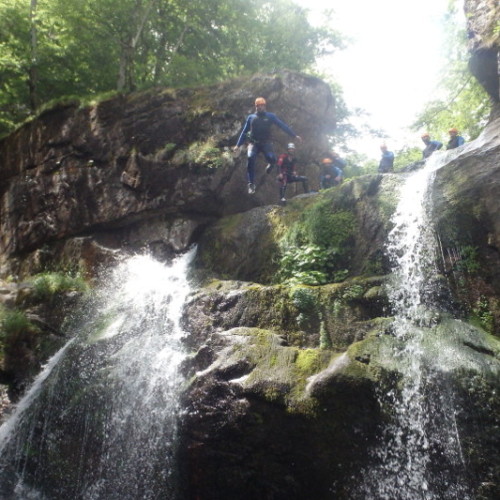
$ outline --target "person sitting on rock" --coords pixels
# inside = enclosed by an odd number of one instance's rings
[[[322,166],[320,182],[320,189],[326,189],[341,184],[343,180],[343,168],[345,168],[346,164],[345,160],[341,159],[339,155],[333,151],[325,155],[321,162]]]
[[[465,142],[464,138],[463,137],[458,135],[458,130],[455,128],[451,128],[448,132],[450,136],[450,139],[448,143],[446,148],[447,150],[452,149],[454,149],[464,144]]]
[[[394,157],[394,153],[388,150],[387,146],[385,143],[380,146],[382,152],[382,156],[379,164],[378,171],[380,173],[385,173],[392,172],[393,170]]]
[[[302,139],[290,127],[283,122],[274,114],[266,111],[266,100],[262,97],[258,97],[255,101],[256,112],[248,116],[240,135],[234,150],[236,151],[247,141],[249,142],[247,154],[247,170],[248,194],[255,194],[255,166],[257,155],[263,153],[268,163],[265,172],[270,173],[276,162],[276,157],[274,153],[271,138],[271,129],[272,125],[276,125],[287,134],[302,143]]]
[[[425,159],[429,157],[433,152],[442,148],[443,144],[440,142],[435,140],[431,140],[429,135],[428,133],[424,133],[421,137],[422,140],[426,146],[424,150],[422,152],[424,160]]]
[[[296,168],[296,159],[295,154],[296,148],[294,143],[289,143],[287,146],[287,153],[281,154],[278,158],[277,164],[279,171],[277,178],[280,184],[279,196],[282,203],[286,203],[286,188],[289,183],[302,182],[304,194],[309,192],[308,185],[308,181],[307,177],[297,175]]]

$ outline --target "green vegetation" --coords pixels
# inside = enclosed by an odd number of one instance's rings
[[[420,148],[410,147],[403,147],[401,150],[395,151],[394,171],[396,172],[400,171],[405,167],[415,162],[422,160],[422,152]]]
[[[56,295],[65,292],[71,291],[84,292],[88,291],[89,287],[83,278],[78,275],[74,277],[70,275],[57,272],[47,272],[34,276],[31,280],[33,284],[35,296],[38,300],[49,300]]]
[[[331,198],[321,199],[307,208],[298,221],[290,226],[281,241],[281,251],[280,270],[278,274],[278,279],[285,283],[315,285],[343,281],[347,276],[350,250],[356,222],[353,213],[347,210],[337,211],[333,210]]]
[[[202,166],[210,170],[219,168],[232,162],[232,157],[230,153],[222,150],[215,145],[213,138],[204,143],[195,142],[190,145],[186,155],[188,163],[189,163],[195,166]]]
[[[304,10],[291,0],[250,0],[243,2],[236,0],[145,0],[35,0],[22,2],[18,0],[0,0],[0,135],[7,133],[26,118],[34,116],[45,103],[68,96],[80,96],[83,101],[114,92],[126,92],[160,86],[177,87],[201,85],[258,72],[273,72],[284,68],[301,71],[311,68],[317,57],[342,47],[342,39],[336,31],[328,27],[330,19],[326,14],[323,26],[311,26]]]
[[[481,296],[477,301],[472,311],[472,323],[479,322],[479,326],[489,333],[494,333],[494,317],[489,304],[487,297]]]
[[[333,347],[332,341],[330,336],[326,328],[325,323],[324,321],[321,321],[320,326],[320,348],[325,350],[330,349]]]
[[[14,341],[21,335],[25,333],[37,334],[39,330],[26,316],[25,312],[18,310],[10,310],[0,306],[0,355],[3,355],[5,345]]]
[[[299,312],[298,316],[296,318],[297,326],[302,329],[307,328],[315,318],[317,314],[317,303],[318,299],[317,294],[314,290],[308,287],[293,287],[290,292],[290,296],[293,304]]]
[[[456,271],[466,272],[470,274],[476,274],[480,269],[480,264],[478,254],[478,247],[468,245],[462,246],[459,250],[459,259],[456,264]]]
[[[456,127],[467,140],[475,139],[483,129],[488,119],[490,111],[490,101],[487,94],[470,72],[468,65],[470,55],[467,46],[467,34],[461,22],[457,22],[458,2],[450,2],[450,8],[446,22],[448,38],[447,45],[447,64],[442,73],[439,87],[436,92],[440,97],[428,103],[413,125],[414,130],[426,130],[435,138],[446,144],[449,139],[447,132],[451,127]]]

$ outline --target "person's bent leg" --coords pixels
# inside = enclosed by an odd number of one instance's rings
[[[265,158],[268,163],[266,167],[266,173],[270,173],[273,169],[277,161],[276,157],[274,153],[273,148],[271,143],[264,143],[262,146],[262,151],[264,154]]]

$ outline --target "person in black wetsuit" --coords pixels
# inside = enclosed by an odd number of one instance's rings
[[[336,152],[332,151],[324,155],[324,157],[321,161],[321,166],[320,189],[327,189],[331,187],[336,186],[342,183],[344,174],[343,170],[346,166],[346,161],[340,158],[340,157]]]
[[[302,142],[301,137],[296,134],[288,125],[283,122],[274,114],[266,111],[266,101],[263,97],[259,97],[255,101],[256,112],[248,116],[240,135],[234,150],[236,151],[247,141],[249,142],[247,154],[247,172],[248,190],[249,194],[255,193],[255,166],[257,155],[263,153],[268,163],[266,172],[270,173],[276,163],[276,157],[274,153],[271,138],[271,131],[272,125],[276,125],[290,136]]]
[[[454,149],[464,144],[465,142],[464,138],[462,136],[458,135],[458,131],[456,128],[452,128],[448,131],[450,138],[450,139],[447,145],[446,149]]]
[[[309,193],[308,185],[308,181],[307,177],[297,175],[296,169],[295,144],[289,143],[287,147],[287,153],[281,154],[278,158],[277,165],[279,170],[279,174],[277,178],[280,183],[280,190],[279,195],[281,203],[285,203],[286,201],[285,195],[287,186],[289,183],[302,182],[304,193]]]

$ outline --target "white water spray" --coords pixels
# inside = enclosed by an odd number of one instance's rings
[[[99,292],[78,336],[52,360],[9,420],[0,428],[0,444],[2,451],[0,462],[0,496],[11,499],[76,498],[99,500],[176,498],[175,460],[177,424],[180,412],[179,393],[183,378],[179,368],[185,356],[182,340],[185,334],[180,326],[182,307],[189,289],[186,277],[189,264],[194,254],[194,249],[168,267],[146,256],[131,257],[115,269]]]
[[[430,197],[435,172],[444,164],[444,154],[434,154],[427,162],[425,168],[410,175],[401,189],[399,205],[393,218],[394,226],[388,238],[387,253],[393,264],[393,274],[388,293],[394,316],[392,331],[394,341],[382,356],[393,361],[399,372],[396,380],[389,381],[378,395],[380,406],[392,417],[382,432],[381,444],[374,452],[373,461],[376,465],[364,472],[364,480],[355,497],[365,500],[465,500],[470,498],[456,470],[463,471],[463,458],[457,433],[452,400],[443,386],[442,392],[434,393],[432,388],[437,386],[435,367],[425,357],[425,339],[432,331],[439,313],[435,304],[439,286],[437,279],[437,245],[432,225]],[[435,462],[446,464],[446,470],[437,472]]]

